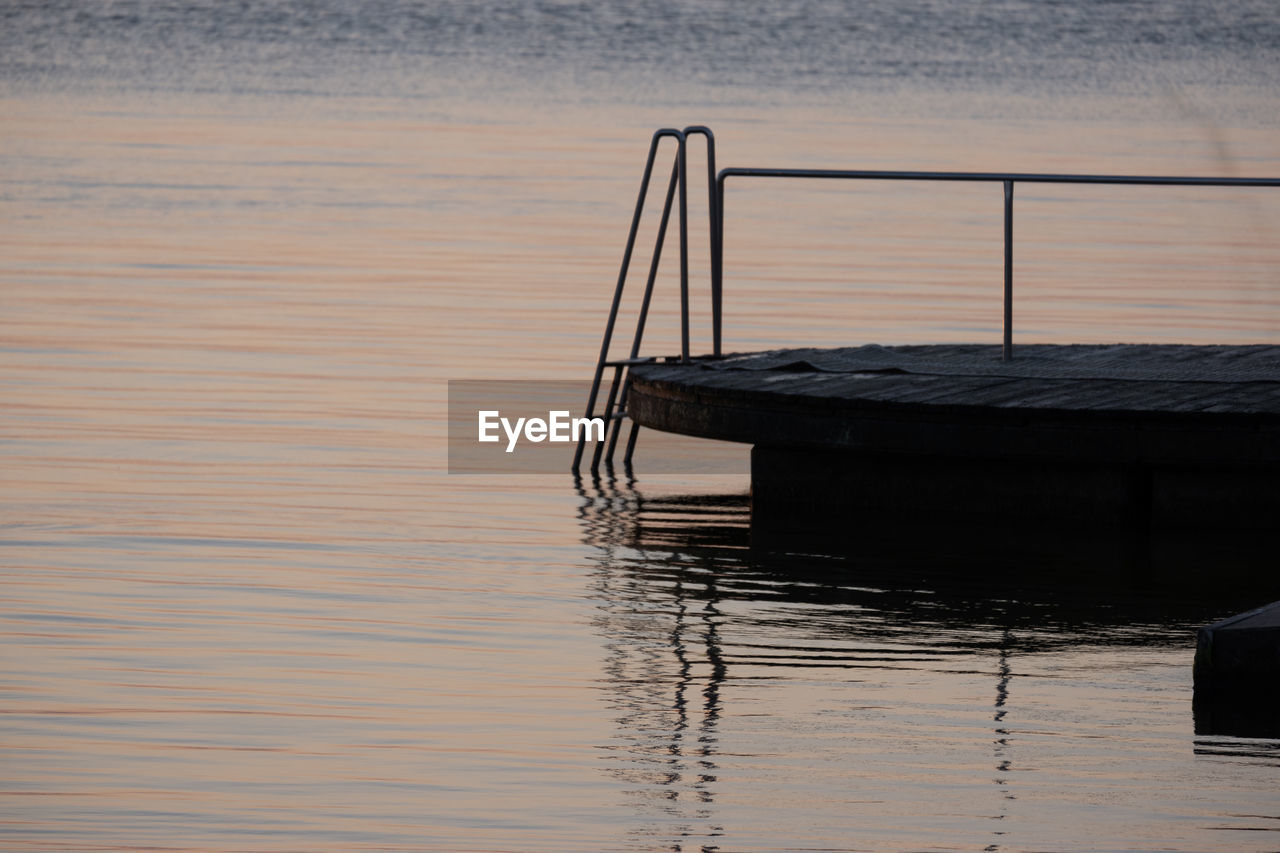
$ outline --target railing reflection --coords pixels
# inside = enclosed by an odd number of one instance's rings
[[[594,582],[599,612],[596,624],[605,641],[604,675],[619,732],[604,749],[610,754],[609,771],[648,819],[631,833],[647,842],[661,840],[667,850],[714,850],[723,829],[716,821],[714,807],[718,777],[717,754],[722,685],[728,671],[720,648],[719,627],[721,620],[715,570],[702,562],[706,555],[671,560],[668,570],[638,571],[634,556],[639,549],[664,543],[657,524],[647,547],[637,540],[636,517],[662,515],[664,500],[649,506],[632,484],[621,487],[612,484],[581,493],[580,518],[587,541],[601,550]]]

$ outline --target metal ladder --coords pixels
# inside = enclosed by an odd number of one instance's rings
[[[698,125],[680,129],[666,128],[657,130],[652,137],[618,278],[585,411],[586,418],[596,417],[595,409],[606,368],[613,368],[613,375],[602,415],[608,433],[607,440],[596,444],[589,469],[596,475],[602,462],[611,470],[623,420],[628,419],[626,408],[631,366],[657,360],[639,354],[673,205],[678,195],[681,328],[681,363],[690,361],[687,191],[688,187],[687,145],[688,137],[701,134],[706,140],[710,227],[711,289],[714,357],[721,355],[722,224],[717,186],[714,135],[708,127]],[[610,360],[609,353],[655,163],[661,142],[666,137],[674,138],[677,146],[629,356]],[[639,426],[632,420],[623,463],[630,467]],[[585,431],[577,444],[571,470],[576,474],[580,469],[587,439]]]

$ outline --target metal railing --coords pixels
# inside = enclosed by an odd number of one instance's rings
[[[1004,286],[1002,359],[1013,359],[1013,200],[1016,183],[1217,187],[1280,187],[1280,178],[1251,178],[1097,175],[1021,173],[757,168],[727,167],[715,173],[714,135],[707,127],[695,126],[683,130],[663,129],[654,133],[644,176],[587,406],[587,416],[592,417],[605,366],[614,366],[615,372],[605,416],[612,426],[609,442],[597,444],[590,469],[596,472],[602,459],[611,466],[622,419],[626,418],[625,404],[628,385],[624,376],[631,365],[654,361],[638,355],[675,190],[678,184],[680,209],[681,362],[690,360],[686,151],[687,137],[692,134],[706,135],[708,158],[713,356],[721,356],[722,328],[725,185],[728,178],[768,178],[1001,183],[1004,196]],[[677,140],[677,153],[629,360],[608,361],[608,353],[658,144],[667,135]],[[636,426],[633,422],[624,459],[630,465],[636,437]],[[584,444],[579,443],[571,470],[579,470]]]
[[[690,135],[702,135],[706,138],[708,195],[710,214],[710,253],[713,295],[712,312],[715,329],[714,353],[720,354],[720,301],[722,221],[717,208],[722,191],[715,168],[715,144],[713,132],[704,126],[690,126],[683,130],[659,129],[652,136],[639,191],[585,412],[587,418],[595,417],[595,407],[606,367],[614,370],[604,410],[609,432],[607,441],[596,444],[590,470],[597,471],[603,457],[611,465],[624,417],[628,384],[625,380],[630,365],[653,360],[640,358],[639,354],[673,205],[678,196],[681,323],[681,360],[688,361],[690,356],[689,306],[687,141]],[[609,353],[660,144],[665,137],[675,139],[676,150],[644,291],[638,312],[629,358],[610,360]],[[585,447],[585,436],[577,445],[572,465],[573,472],[579,470]],[[629,463],[634,449],[637,427],[633,422],[624,459]]]

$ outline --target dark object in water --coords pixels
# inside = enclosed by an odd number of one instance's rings
[[[1274,602],[1261,608],[1236,615],[1199,629],[1194,669],[1195,687],[1194,711],[1197,734],[1260,738],[1280,738],[1280,602]]]
[[[1198,630],[1194,673],[1197,688],[1235,687],[1254,682],[1275,691],[1280,684],[1280,600],[1251,611],[1236,615]]]

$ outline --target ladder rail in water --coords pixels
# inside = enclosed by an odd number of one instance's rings
[[[597,472],[602,461],[611,466],[625,412],[628,367],[638,359],[672,210],[678,204],[681,328],[681,361],[690,359],[688,231],[688,183],[687,140],[690,135],[702,135],[706,138],[708,198],[711,227],[709,237],[712,274],[712,313],[716,321],[713,346],[718,355],[720,347],[718,281],[722,255],[719,244],[714,135],[708,127],[691,125],[683,130],[660,128],[652,136],[620,269],[585,411],[586,418],[594,418],[606,367],[614,370],[601,416],[611,428],[607,442],[598,442],[592,456],[591,471]],[[676,149],[646,282],[628,358],[613,360],[609,357],[627,278],[633,258],[648,193],[661,141],[669,137],[676,141]],[[585,449],[586,435],[579,439],[572,465],[573,472],[579,470]],[[635,445],[635,426],[633,422],[627,453],[628,460]]]

